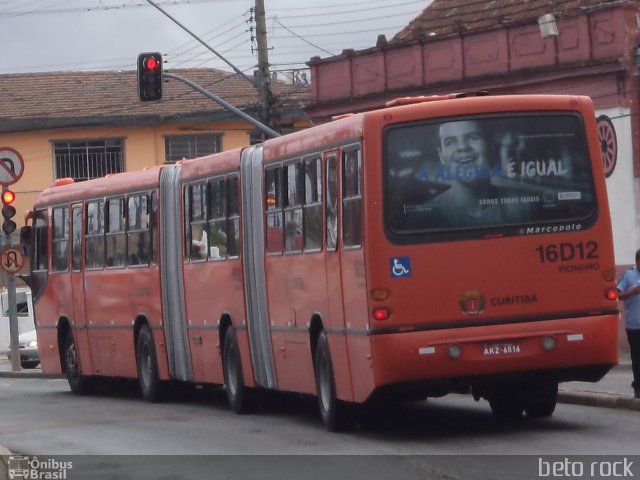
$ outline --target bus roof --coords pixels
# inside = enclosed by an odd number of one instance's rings
[[[63,184],[48,187],[40,194],[36,202],[36,208],[48,205],[52,205],[90,198],[98,198],[109,195],[116,195],[120,193],[146,189],[158,185],[161,171],[166,165],[149,167],[140,171],[118,173],[95,179],[79,182],[59,182]]]

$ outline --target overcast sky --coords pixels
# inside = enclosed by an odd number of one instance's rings
[[[205,66],[230,70],[228,66],[162,13],[144,0],[0,0],[0,73],[8,73],[71,70],[134,70],[138,53],[156,51],[165,54],[166,68],[188,68]],[[362,49],[375,46],[378,34],[385,33],[389,39],[412,20],[429,4],[430,0],[300,0],[265,0],[270,62],[273,71],[300,68],[313,56],[325,58],[338,54],[345,48]],[[159,6],[243,71],[251,72],[255,68],[256,56],[252,52],[250,11],[256,0],[153,0]]]

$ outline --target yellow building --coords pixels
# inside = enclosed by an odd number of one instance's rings
[[[24,160],[24,172],[19,181],[10,187],[16,194],[16,224],[23,226],[23,213],[30,209],[40,192],[58,178],[70,177],[80,181],[114,172],[139,170],[146,167],[248,145],[260,139],[260,132],[249,123],[239,118],[212,100],[176,79],[164,83],[163,100],[156,102],[141,102],[138,97],[136,71],[101,71],[97,72],[59,72],[0,75],[0,146],[16,150]],[[257,119],[259,97],[257,89],[246,79],[223,71],[211,69],[192,69],[173,72],[194,82]],[[308,87],[274,82],[272,86],[275,124],[273,128],[283,133],[310,126],[303,110],[310,96]],[[18,242],[17,231],[10,240],[14,244]]]

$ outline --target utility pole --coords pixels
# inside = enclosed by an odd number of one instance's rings
[[[256,37],[258,54],[258,87],[260,99],[260,112],[259,119],[267,126],[273,127],[274,121],[272,108],[271,78],[269,69],[268,50],[266,23],[266,15],[265,11],[264,0],[255,0]]]

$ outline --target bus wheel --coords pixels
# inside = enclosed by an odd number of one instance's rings
[[[250,404],[249,393],[244,385],[242,365],[237,341],[235,332],[232,327],[227,329],[224,339],[223,356],[223,371],[225,388],[229,405],[235,414],[240,414],[246,413],[251,409]]]
[[[543,385],[532,391],[527,399],[524,403],[524,409],[528,417],[535,418],[550,417],[553,413],[556,407],[558,392],[558,383],[553,381],[552,383]]]
[[[153,403],[159,400],[160,386],[158,375],[157,359],[151,329],[146,324],[141,327],[138,336],[136,354],[136,359],[139,382],[143,397],[147,401]]]
[[[71,330],[68,330],[65,337],[64,356],[64,368],[70,388],[73,394],[78,395],[84,395],[90,392],[90,383],[89,378],[80,374],[79,368],[77,351]]]
[[[319,336],[316,349],[315,368],[316,384],[319,410],[322,421],[328,431],[334,432],[345,429],[346,405],[337,399],[334,376],[329,347],[325,332],[323,331]]]

